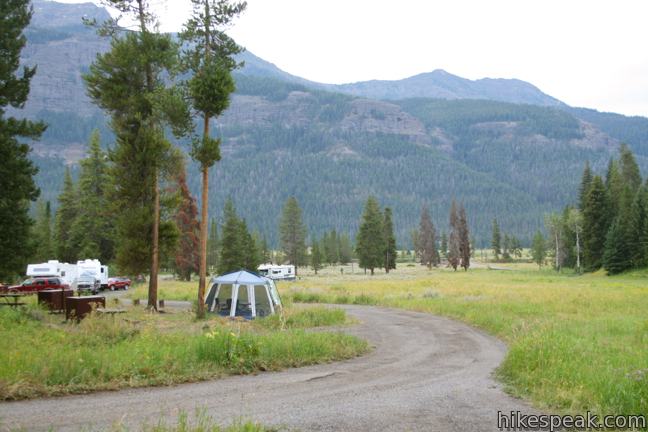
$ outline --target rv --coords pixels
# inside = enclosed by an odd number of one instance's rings
[[[87,259],[85,260],[81,260],[77,262],[77,274],[79,278],[82,274],[85,277],[92,275],[98,283],[101,289],[108,289],[108,266],[104,265],[101,265],[100,261],[96,259]]]
[[[266,264],[262,264],[257,269],[260,275],[264,276],[270,279],[277,280],[295,280],[295,265],[282,265]]]
[[[103,289],[108,288],[108,266],[102,265],[98,259],[87,259],[78,261],[74,264],[62,263],[56,260],[50,260],[44,263],[36,264],[29,264],[27,267],[26,275],[32,277],[54,276],[59,277],[66,283],[72,286],[78,284],[78,279],[85,279],[94,278],[93,285],[97,284]]]

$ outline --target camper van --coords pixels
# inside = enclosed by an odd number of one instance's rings
[[[259,274],[273,280],[295,280],[296,277],[295,272],[295,265],[282,265],[266,264],[262,264],[257,269]]]

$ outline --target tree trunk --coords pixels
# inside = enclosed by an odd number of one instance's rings
[[[556,271],[560,271],[559,260],[560,251],[559,250],[559,240],[557,232],[556,231],[555,238],[556,245],[555,248],[555,265]]]
[[[370,270],[371,272],[372,277],[374,274],[374,268],[371,268]]]
[[[577,268],[579,273],[581,273],[580,255],[580,251],[579,234],[577,230],[576,231],[576,238],[577,258]]]
[[[158,173],[156,168],[153,175],[154,191],[154,212],[152,234],[152,242],[151,263],[148,298],[148,309],[157,311],[158,272],[159,262],[159,228],[160,206],[158,182]]]
[[[200,248],[199,279],[198,295],[197,318],[204,318],[205,314],[205,309],[204,298],[206,286],[207,251],[207,231],[209,187],[208,178],[208,166],[202,166],[202,205],[201,212],[200,235]],[[204,120],[204,126],[203,137],[209,137],[209,117],[205,115]]]

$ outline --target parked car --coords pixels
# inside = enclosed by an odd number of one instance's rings
[[[131,285],[131,281],[129,278],[125,277],[113,277],[108,279],[107,283],[108,287],[111,291],[113,291],[117,289],[121,289],[128,290]]]
[[[25,280],[22,284],[10,286],[7,289],[8,292],[35,292],[50,289],[67,289],[71,287],[59,277],[38,277]]]

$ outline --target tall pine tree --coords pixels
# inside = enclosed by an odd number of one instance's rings
[[[29,238],[32,221],[29,215],[30,202],[38,199],[39,191],[33,179],[38,170],[29,158],[30,146],[18,139],[38,139],[45,128],[44,124],[14,118],[6,114],[6,107],[23,108],[29,93],[30,81],[36,72],[36,68],[22,67],[21,73],[17,73],[20,66],[20,54],[26,43],[26,39],[23,32],[30,22],[33,13],[29,0],[3,0],[0,5],[0,153],[2,160],[0,164],[0,280],[21,274],[31,254]]]
[[[599,176],[595,176],[592,181],[592,184],[587,194],[583,211],[583,259],[584,267],[589,271],[594,271],[598,269],[602,266],[606,239],[609,223],[609,214],[608,195],[602,180]]]
[[[451,206],[449,219],[450,223],[449,248],[448,257],[448,264],[456,271],[462,260],[460,222],[456,203],[453,199]]]
[[[360,268],[369,269],[372,275],[374,275],[374,269],[382,267],[384,263],[384,257],[385,245],[383,225],[383,217],[377,200],[371,195],[366,202],[356,240],[356,252],[358,256]]]
[[[384,266],[386,273],[389,273],[390,269],[396,269],[397,249],[391,208],[387,207],[384,211],[384,216],[383,225],[385,245],[384,254]]]
[[[179,231],[179,244],[175,254],[174,262],[176,271],[182,280],[190,281],[192,273],[197,273],[199,269],[199,232],[198,211],[195,198],[190,193],[186,180],[186,174],[184,168],[177,174],[177,185],[180,203],[175,216],[175,221]]]
[[[501,253],[501,237],[500,228],[497,219],[495,218],[492,225],[492,234],[491,247],[493,251],[495,260],[498,260]]]
[[[282,248],[290,264],[294,264],[296,275],[298,266],[305,264],[306,248],[305,244],[306,228],[302,219],[302,212],[295,197],[290,197],[285,204],[281,218],[280,225],[280,237]]]
[[[436,237],[436,231],[430,215],[428,207],[424,206],[422,209],[419,225],[419,229],[415,237],[415,246],[416,254],[419,256],[421,264],[426,266],[430,269],[439,262],[438,253],[436,246],[437,242]]]
[[[67,167],[64,176],[63,189],[58,198],[59,203],[55,218],[55,227],[54,231],[55,251],[58,258],[61,262],[75,263],[79,257],[78,252],[78,245],[75,244],[72,237],[72,227],[78,213],[78,206],[79,204],[75,185],[73,181],[69,167]]]
[[[457,228],[459,236],[459,245],[461,262],[461,266],[466,272],[470,266],[471,251],[470,230],[469,230],[466,212],[463,204],[460,204],[458,212],[458,224]]]

